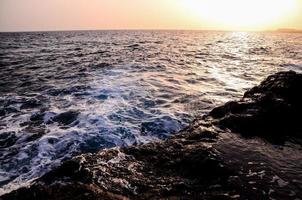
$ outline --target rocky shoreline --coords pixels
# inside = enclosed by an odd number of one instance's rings
[[[223,106],[214,109],[207,115],[195,120],[190,126],[168,140],[123,148],[116,148],[103,150],[97,153],[80,155],[64,163],[59,167],[38,179],[29,188],[22,188],[4,195],[0,199],[6,200],[19,199],[50,199],[62,200],[69,199],[89,199],[93,200],[102,199],[237,199],[299,199],[302,195],[301,177],[297,176],[297,180],[282,179],[277,175],[279,165],[270,164],[273,160],[284,159],[285,153],[277,149],[276,157],[252,149],[260,143],[271,151],[275,151],[275,146],[283,147],[286,142],[290,141],[297,145],[297,155],[301,155],[302,126],[300,126],[302,106],[302,75],[291,71],[271,75],[259,85],[246,92],[241,100],[227,103]],[[263,160],[257,166],[253,164],[258,158]],[[267,159],[267,165],[265,170],[261,170],[265,163]],[[296,155],[295,159],[301,162],[300,157]]]

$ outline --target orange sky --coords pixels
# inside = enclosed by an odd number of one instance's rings
[[[60,30],[125,29],[204,29],[227,30],[264,30],[282,28],[291,28],[302,29],[302,0],[0,0],[0,31]]]

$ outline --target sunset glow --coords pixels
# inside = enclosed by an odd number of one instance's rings
[[[287,28],[302,29],[302,0],[109,0],[47,0],[0,0],[0,31],[19,31],[42,30],[81,30],[104,29],[190,29],[199,30],[203,29],[220,30],[272,30],[282,28]]]
[[[0,200],[70,200],[175,199],[300,199],[302,195],[302,127],[302,117],[302,0],[0,0]]]
[[[216,24],[218,28],[237,29],[255,29],[264,28],[286,18],[287,17],[294,12],[297,5],[297,1],[293,0],[226,0],[187,0],[182,2],[183,4],[195,17],[199,18],[207,23],[212,23]]]

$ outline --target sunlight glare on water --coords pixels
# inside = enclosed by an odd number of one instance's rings
[[[0,193],[9,191],[38,177],[72,156],[86,152],[92,152],[105,148],[135,144],[167,138],[184,127],[197,116],[207,113],[213,108],[228,101],[241,98],[245,90],[257,84],[268,75],[281,70],[289,70],[301,71],[302,67],[302,38],[301,34],[255,33],[168,31],[89,31],[85,32],[1,33],[0,38],[0,149]]]

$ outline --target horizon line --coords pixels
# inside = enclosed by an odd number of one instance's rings
[[[234,30],[214,29],[185,29],[187,28],[181,29],[172,29],[168,28],[164,29],[154,28],[155,29],[149,28],[141,28],[143,29],[137,28],[115,28],[111,29],[67,29],[47,30],[29,30],[5,31],[0,31],[0,33],[30,33],[49,32],[77,32],[84,31],[82,32],[91,31],[192,31],[219,32],[302,32],[302,29],[286,28],[280,28],[272,30]]]

